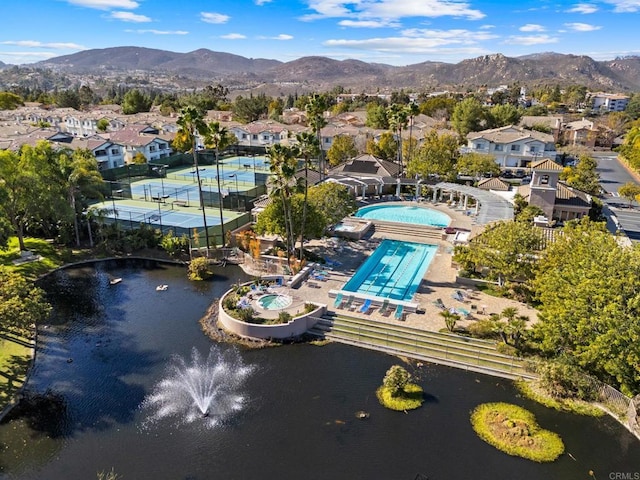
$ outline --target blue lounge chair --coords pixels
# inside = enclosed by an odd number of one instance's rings
[[[366,299],[363,305],[360,307],[359,312],[362,313],[368,313],[369,310],[371,306],[372,301],[370,299]]]
[[[459,301],[460,302],[464,302],[464,297],[459,293],[461,292],[457,291],[453,293],[452,293],[451,297],[455,300]]]
[[[404,311],[403,313],[404,306],[402,305],[397,305],[395,312],[395,319],[400,320],[402,320],[404,316]]]
[[[334,302],[334,307],[336,308],[340,308],[342,304],[343,299],[343,295],[342,293],[338,293]]]
[[[283,285],[283,279],[280,277],[279,276],[276,280],[276,284],[279,288],[280,287]]]

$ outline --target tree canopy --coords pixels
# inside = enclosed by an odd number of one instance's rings
[[[474,269],[478,267],[489,267],[489,278],[497,280],[500,285],[511,279],[525,280],[533,278],[535,253],[541,248],[543,241],[542,234],[539,229],[525,222],[508,222],[504,221],[491,225],[484,232],[468,245],[456,248],[454,260],[464,265],[466,269]]]
[[[353,137],[346,135],[340,135],[335,137],[331,146],[327,152],[327,158],[331,166],[336,166],[358,155],[358,151],[356,147]]]
[[[407,168],[408,176],[419,175],[425,177],[431,174],[437,174],[443,176],[450,176],[455,175],[455,167],[457,159],[459,156],[459,145],[458,140],[454,135],[446,134],[439,135],[436,131],[432,130],[423,140],[420,146],[408,163]]]
[[[535,326],[540,348],[545,353],[555,356],[561,353],[572,356],[582,368],[606,381],[619,385],[624,393],[635,394],[640,392],[640,280],[638,273],[640,266],[640,249],[636,246],[629,248],[621,247],[613,236],[607,232],[604,224],[596,224],[584,218],[580,223],[570,222],[564,229],[564,234],[560,236],[544,250],[539,260],[533,285],[541,303],[539,321]]]
[[[6,267],[0,266],[0,333],[17,330],[22,332],[28,329],[31,324],[36,324],[46,319],[52,309],[46,300],[45,294],[40,288],[36,287],[21,275],[10,271]]]

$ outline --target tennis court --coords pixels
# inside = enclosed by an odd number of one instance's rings
[[[218,174],[218,170],[220,175],[221,186],[235,191],[250,188],[254,186],[258,183],[257,178],[264,178],[265,174],[270,174],[269,165],[269,160],[265,157],[231,157],[221,161],[217,169],[215,165],[200,166],[197,173],[194,167],[177,170],[167,173],[167,178],[182,181],[188,181],[196,184],[198,173],[203,184],[217,184]]]
[[[200,228],[203,226],[203,217],[201,211],[197,210],[192,213],[181,211],[177,211],[167,204],[158,203],[157,208],[145,208],[141,206],[134,206],[129,203],[125,204],[120,201],[107,202],[101,207],[106,210],[105,217],[121,221],[128,221],[134,223],[145,223],[157,226],[164,226],[168,227],[172,226],[185,229]],[[207,211],[206,220],[208,226],[220,225],[220,218],[216,215],[211,215]]]

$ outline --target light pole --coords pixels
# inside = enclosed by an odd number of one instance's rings
[[[235,180],[235,193],[237,201],[237,208],[239,211],[239,200],[238,179],[237,174],[231,174],[230,173],[229,178],[234,178]]]

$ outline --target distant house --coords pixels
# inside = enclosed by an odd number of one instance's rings
[[[546,218],[561,221],[565,221],[580,218],[588,214],[592,204],[591,196],[570,186],[558,179],[563,167],[549,159],[544,159],[531,164],[532,178],[530,184],[519,187],[518,191],[528,203],[540,207],[544,212]]]
[[[247,124],[230,126],[229,131],[235,135],[238,140],[238,146],[261,147],[268,147],[275,144],[281,143],[281,141],[287,139],[290,128],[290,126],[274,121],[257,121]]]
[[[125,148],[124,146],[105,139],[99,136],[93,136],[85,138],[73,138],[69,146],[73,149],[87,149],[93,153],[98,163],[98,169],[103,170],[121,167],[125,165]]]
[[[160,135],[159,131],[157,128],[146,125],[130,125],[121,130],[100,136],[124,147],[124,157],[125,163],[131,163],[137,153],[143,154],[149,163],[172,155],[171,140],[171,135]]]
[[[577,146],[576,145],[592,148],[596,145],[596,140],[598,135],[598,131],[593,122],[583,118],[582,120],[571,122],[564,124],[562,131],[562,140],[564,144]]]
[[[631,97],[625,95],[605,93],[593,93],[588,96],[592,103],[592,109],[596,111],[613,112],[620,112],[625,110]]]
[[[533,162],[543,157],[555,160],[557,155],[553,136],[548,134],[511,125],[503,127],[476,132],[472,132],[467,135],[467,146],[462,149],[462,153],[477,153],[491,155],[501,167],[527,167]]]

